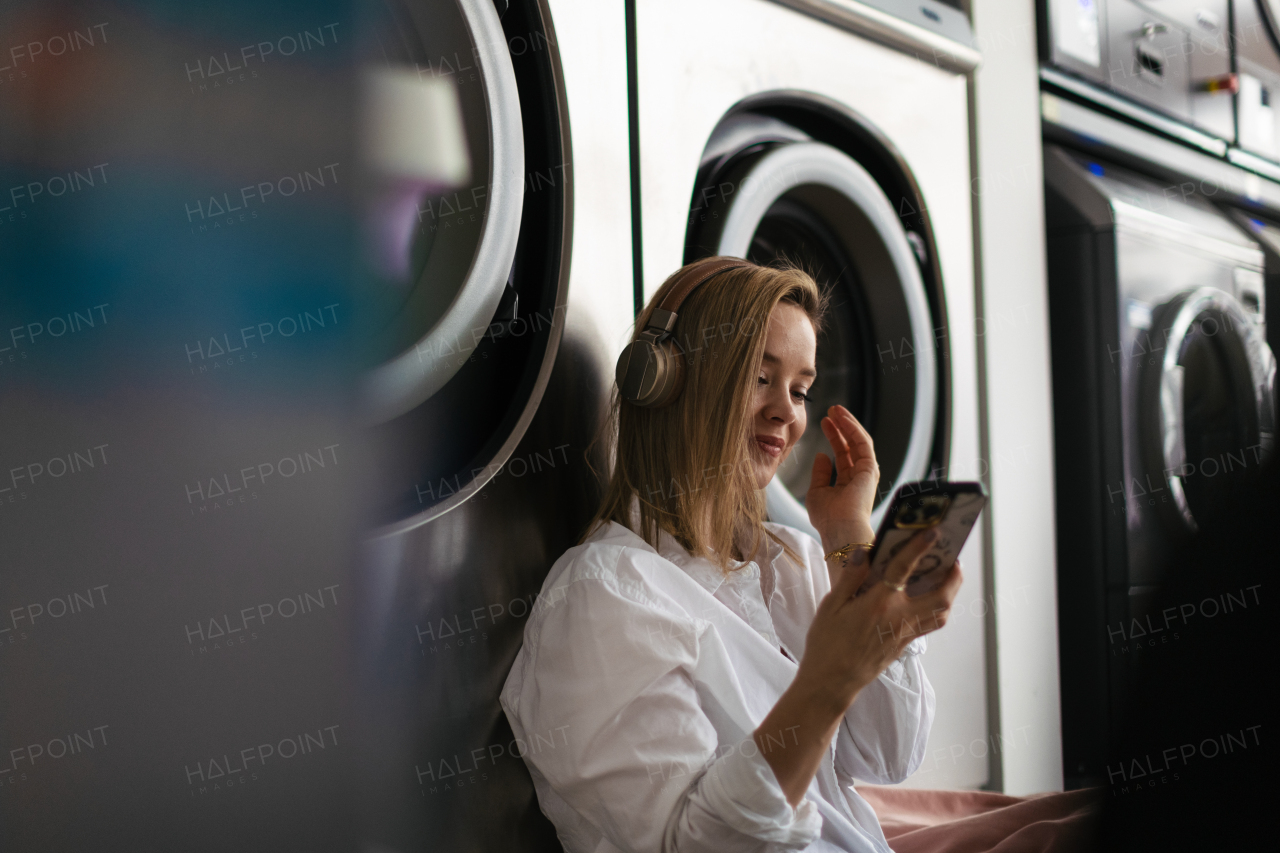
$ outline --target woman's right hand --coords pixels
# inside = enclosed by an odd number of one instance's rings
[[[940,588],[915,598],[879,582],[855,597],[870,569],[865,551],[859,551],[862,560],[854,566],[852,559],[837,576],[833,589],[818,605],[795,679],[752,735],[791,805],[798,806],[839,728],[839,724],[861,690],[873,682],[888,665],[899,657],[910,640],[943,626],[961,582],[960,566],[954,564]],[[904,584],[937,534],[924,530],[911,538],[886,568],[886,580],[895,585]],[[770,739],[789,733],[786,749],[770,749]]]
[[[873,682],[903,651],[914,638],[943,627],[963,578],[958,564],[953,566],[942,585],[929,593],[913,598],[887,584],[903,585],[938,535],[929,530],[916,533],[886,567],[885,583],[873,583],[863,594],[854,596],[868,575],[870,564],[865,550],[856,550],[829,594],[821,601],[807,635],[806,645],[796,678],[807,685],[812,694],[828,698],[843,715],[862,688]]]

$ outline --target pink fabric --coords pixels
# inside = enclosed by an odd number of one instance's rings
[[[914,789],[859,784],[856,791],[873,807],[894,853],[1068,853],[1091,849],[1100,808],[1097,790],[1090,789],[1016,797],[991,792]]]

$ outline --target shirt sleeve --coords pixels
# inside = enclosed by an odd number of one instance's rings
[[[935,710],[935,695],[922,666],[920,658],[926,646],[926,637],[918,637],[909,644],[900,658],[892,663],[876,680],[862,690],[846,714],[838,731],[835,747],[836,768],[841,774],[876,784],[891,784],[903,781],[920,766],[923,761]]]
[[[650,599],[648,588],[603,574],[571,581],[556,592],[555,603],[531,622],[526,631],[520,694],[504,704],[514,727],[529,733],[563,730],[563,747],[529,752],[524,756],[563,801],[617,847],[627,851],[780,851],[804,849],[820,834],[821,816],[808,800],[793,810],[750,736],[742,744],[722,744],[701,705],[695,679],[702,640],[699,623],[673,602]]]

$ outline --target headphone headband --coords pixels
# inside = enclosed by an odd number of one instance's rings
[[[690,266],[681,278],[676,281],[660,305],[653,311],[645,329],[655,329],[668,334],[673,330],[680,308],[689,295],[698,287],[721,272],[753,266],[749,262],[739,259],[721,257],[708,259]]]

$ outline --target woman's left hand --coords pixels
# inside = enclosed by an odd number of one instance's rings
[[[835,484],[831,485],[832,458],[821,452],[815,458],[806,503],[811,522],[822,536],[824,548],[830,550],[854,542],[869,542],[875,537],[870,521],[880,475],[872,438],[847,408],[838,405],[830,408],[820,424],[834,452]]]

